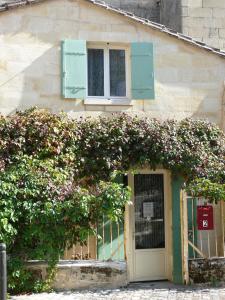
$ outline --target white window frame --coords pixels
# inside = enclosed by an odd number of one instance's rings
[[[87,48],[88,49],[100,49],[104,50],[104,95],[106,96],[88,96],[88,62],[87,65],[87,95],[85,101],[84,99],[84,104],[89,105],[131,105],[130,84],[131,77],[130,74],[131,74],[130,69],[130,50],[128,46],[126,45],[116,45],[112,43],[98,43],[96,44],[92,43],[88,43]],[[121,50],[125,50],[125,63],[126,85],[126,96],[121,96],[117,97],[113,96],[110,96],[110,79],[109,50],[113,50],[114,49]]]

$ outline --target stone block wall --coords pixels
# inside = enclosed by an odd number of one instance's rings
[[[220,257],[222,258],[201,259],[193,259],[189,260],[189,274],[190,282],[198,284],[198,283],[215,284],[221,283],[224,284],[225,282],[225,257]]]
[[[190,36],[207,44],[221,49],[225,49],[225,0],[103,0],[107,3],[113,6],[118,7],[124,10],[132,12],[141,17],[149,19],[152,21],[163,24],[172,29],[178,32],[181,32]],[[6,3],[11,3],[17,0],[0,0],[0,5]]]
[[[74,118],[87,117],[96,117],[100,115],[108,115],[114,112],[122,112],[159,119],[173,119],[180,120],[187,117],[191,117],[195,119],[203,118],[224,127],[225,125],[221,115],[222,105],[222,97],[224,92],[225,64],[224,58],[177,39],[124,17],[82,0],[50,0],[34,5],[1,13],[0,40],[0,112],[5,115],[12,113],[16,110],[22,110],[35,106],[48,109],[54,112],[64,111]],[[130,100],[129,105],[91,104],[79,99],[62,99],[61,94],[61,63],[60,59],[61,55],[60,45],[61,41],[68,38],[85,40],[89,43],[98,41],[100,43],[110,42],[128,46],[128,58],[130,44],[134,41],[151,41],[154,45],[155,90],[156,94],[155,100]],[[130,85],[131,64],[128,59],[128,80]]]
[[[103,0],[107,3],[113,5],[111,6],[119,7],[124,10],[132,12],[141,17],[149,19],[155,22],[160,22],[160,0]]]
[[[203,42],[207,44],[221,49],[225,49],[225,0],[160,0],[160,23],[161,23],[175,30],[176,31],[181,32]]]
[[[178,32],[181,32],[190,36],[207,44],[221,49],[225,49],[225,0],[106,0],[104,1],[112,5],[135,13],[140,16],[165,25],[173,29]]]
[[[182,29],[183,33],[202,41],[207,44],[218,48],[225,49],[225,0],[182,0]]]
[[[160,23],[178,32],[182,32],[182,1],[184,0],[160,0]]]
[[[57,266],[57,270],[55,279],[52,284],[52,288],[57,291],[76,290],[84,289],[109,288],[116,288],[123,287],[127,285],[127,275],[126,262],[111,262],[89,261],[61,261]],[[46,276],[46,270],[47,266],[44,262],[36,261],[30,261],[27,265],[28,269],[33,271],[34,275],[43,280]]]

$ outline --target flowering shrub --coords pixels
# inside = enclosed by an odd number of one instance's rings
[[[180,122],[172,121],[160,122],[154,119],[141,119],[124,114],[114,115],[107,118],[71,120],[65,114],[55,115],[43,110],[31,109],[24,112],[19,112],[11,116],[0,118],[0,240],[6,242],[10,258],[9,263],[9,286],[11,291],[16,292],[44,290],[48,286],[26,270],[25,261],[29,259],[43,259],[48,261],[50,266],[54,266],[66,247],[80,241],[84,241],[89,233],[94,234],[93,226],[103,214],[115,220],[122,218],[125,203],[129,200],[129,189],[115,182],[114,178],[116,173],[123,173],[129,170],[144,167],[155,168],[159,166],[171,170],[172,174],[182,176],[191,193],[197,196],[204,196],[217,201],[225,198],[224,188],[225,176],[224,160],[225,148],[224,134],[216,126],[204,121],[184,120]]]

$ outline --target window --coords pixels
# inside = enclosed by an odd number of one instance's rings
[[[124,45],[119,45],[108,43],[91,44],[84,40],[64,40],[61,44],[62,64],[61,81],[62,93],[62,97],[66,99],[80,99],[84,100],[84,104],[95,105],[131,105],[131,100],[151,100],[155,99],[154,79],[154,65],[153,44],[149,42],[134,42]]]
[[[88,84],[88,98],[99,98],[114,99],[127,98],[127,53],[126,49],[121,48],[109,47],[93,47],[88,48],[87,52]]]

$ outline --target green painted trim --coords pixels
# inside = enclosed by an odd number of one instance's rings
[[[172,226],[173,232],[172,240],[173,250],[173,282],[178,284],[182,284],[184,283],[183,279],[182,260],[182,248],[181,227],[181,223],[180,202],[180,193],[183,182],[182,178],[180,177],[176,177],[178,178],[173,178],[172,183]]]
[[[116,261],[125,259],[124,255],[124,225],[122,220],[120,223],[112,222],[104,216],[104,226],[102,221],[100,224],[99,222],[98,227],[98,234],[101,238],[98,239],[97,248],[97,256],[98,260],[111,260]]]
[[[98,234],[101,238],[102,239],[98,239],[97,248],[97,254],[98,260],[111,260],[116,261],[121,260],[125,260],[124,241],[124,220],[123,220],[118,223],[110,221],[110,220],[103,216],[103,220],[100,220],[99,224],[98,225]],[[115,179],[115,182],[121,184],[127,185],[127,176],[126,176],[122,174],[118,174]],[[104,235],[104,239],[103,241],[103,237]]]
[[[197,233],[198,235],[197,228],[197,199],[195,198],[191,199],[193,200],[189,199],[187,200],[188,204],[187,206],[188,210],[188,231],[192,233],[191,236],[188,236],[189,240],[195,244],[193,245],[197,245]],[[189,258],[194,258],[194,251],[195,252],[191,246],[189,244],[188,249]],[[192,225],[193,223],[194,225],[194,242],[193,240]],[[192,200],[193,202],[193,221],[192,218]],[[197,253],[195,253],[196,257],[197,255]]]
[[[64,58],[65,46],[65,42],[63,41],[61,41],[61,94],[62,98],[65,98],[65,65]]]

